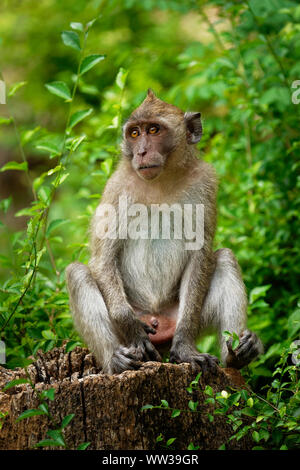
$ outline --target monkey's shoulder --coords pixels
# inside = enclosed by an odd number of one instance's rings
[[[215,169],[211,164],[207,162],[202,160],[198,160],[194,166],[191,171],[191,178],[195,183],[200,182],[200,183],[205,182],[209,183],[212,185],[217,185],[217,175]]]
[[[201,199],[208,197],[214,199],[216,198],[217,191],[218,185],[218,181],[216,171],[212,165],[202,160],[199,160],[190,173],[188,180],[188,185],[189,191],[194,194],[198,193]]]

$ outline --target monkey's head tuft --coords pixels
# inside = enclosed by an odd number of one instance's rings
[[[124,156],[131,160],[132,167],[142,179],[151,180],[158,177],[163,171],[167,167],[171,165],[176,166],[182,166],[183,162],[182,156],[191,152],[185,152],[187,145],[196,143],[200,140],[202,133],[201,117],[200,113],[185,113],[176,106],[163,101],[156,96],[152,89],[148,89],[147,96],[138,108],[132,112],[124,127],[122,148]]]

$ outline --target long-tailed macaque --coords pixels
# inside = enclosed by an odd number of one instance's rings
[[[108,182],[91,225],[91,258],[88,266],[75,262],[67,267],[67,279],[72,314],[76,328],[106,373],[116,373],[140,367],[143,361],[161,361],[160,350],[170,346],[170,361],[177,363],[190,362],[194,370],[201,369],[204,373],[209,369],[215,370],[219,361],[212,355],[200,353],[195,346],[196,340],[207,327],[212,327],[218,331],[223,363],[229,367],[241,368],[263,351],[262,344],[257,336],[246,328],[247,299],[239,267],[232,250],[224,248],[214,252],[212,247],[216,224],[216,198],[217,184],[214,170],[209,164],[199,159],[195,144],[200,140],[202,133],[201,116],[199,112],[183,112],[178,108],[157,98],[152,90],[148,90],[148,95],[141,105],[131,114],[123,129],[122,157],[116,170]],[[146,221],[150,220],[152,208],[171,213],[182,224],[184,209],[189,205],[204,207],[203,242],[194,249],[188,246],[186,237],[163,237],[160,224],[157,238],[144,235],[138,237],[123,236],[130,223],[135,223],[138,215],[137,207],[146,208]],[[235,351],[221,333],[225,330],[239,334],[239,344]],[[104,231],[103,220],[109,206],[115,209],[115,216],[107,216]],[[123,197],[129,205],[138,204],[131,212],[120,203]],[[174,235],[177,226],[174,221],[170,233]],[[188,225],[187,217],[183,222]]]

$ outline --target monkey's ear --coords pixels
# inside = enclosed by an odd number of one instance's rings
[[[156,98],[155,94],[151,88],[150,87],[147,91],[147,98],[151,100]]]
[[[190,144],[195,144],[199,142],[202,136],[202,132],[201,113],[199,112],[186,112],[184,115],[184,119],[186,124],[187,130],[187,142]]]

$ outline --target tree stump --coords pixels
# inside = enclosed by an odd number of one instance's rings
[[[209,384],[216,393],[229,387],[242,388],[244,382],[239,372],[234,369],[226,369],[218,368],[217,374],[200,377],[198,390],[191,394],[186,390],[195,377],[189,364],[175,364],[147,362],[138,371],[129,371],[113,376],[101,373],[92,355],[85,349],[77,347],[73,352],[65,353],[63,348],[57,348],[47,353],[38,353],[36,361],[27,368],[29,375],[37,391],[55,388],[55,400],[49,402],[50,412],[55,422],[60,423],[66,415],[74,413],[75,417],[65,429],[65,439],[69,449],[76,449],[82,442],[91,442],[89,449],[106,450],[157,450],[161,444],[170,438],[177,438],[172,445],[173,449],[186,449],[191,442],[202,449],[218,449],[224,442],[227,449],[245,449],[250,447],[247,439],[228,441],[233,432],[223,415],[215,415],[213,422],[209,421],[207,414],[212,411],[212,405],[203,403],[207,397],[204,393],[205,386]],[[25,410],[38,407],[39,401],[37,395],[29,384],[18,385],[4,392],[3,387],[12,380],[27,376],[24,369],[10,370],[0,367],[0,412],[7,413],[0,431],[0,449],[31,449],[39,441],[46,438],[46,430],[53,429],[53,425],[46,415],[35,416],[19,421],[15,420]],[[200,413],[190,411],[181,413],[177,418],[171,418],[171,410],[151,409],[140,411],[145,404],[160,405],[162,399],[166,400],[170,407],[182,410],[188,410],[188,401],[199,401],[198,409]],[[157,443],[157,437],[161,434],[165,440]]]

